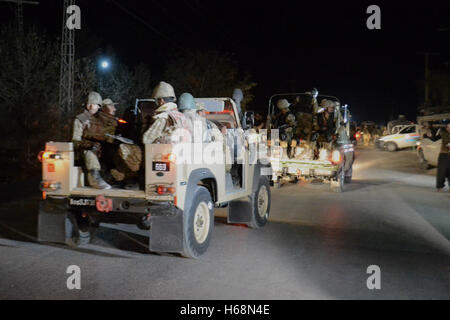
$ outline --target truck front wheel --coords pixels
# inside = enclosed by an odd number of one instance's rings
[[[214,224],[214,214],[213,205],[210,193],[205,187],[197,186],[193,196],[192,206],[185,212],[183,229],[184,229],[183,235],[184,239],[184,250],[182,254],[183,256],[191,258],[197,258],[206,252],[209,245]]]

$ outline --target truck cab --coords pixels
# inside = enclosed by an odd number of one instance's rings
[[[207,142],[202,141],[176,144],[147,144],[142,146],[145,156],[144,170],[140,174],[145,181],[144,187],[138,190],[129,190],[116,188],[101,190],[85,186],[83,168],[75,166],[73,145],[69,142],[48,142],[42,156],[43,179],[41,185],[43,199],[40,206],[38,235],[41,241],[62,242],[74,245],[82,245],[89,242],[92,231],[99,227],[101,223],[123,223],[136,224],[140,229],[148,230],[150,250],[156,252],[170,252],[196,258],[205,253],[210,241],[214,223],[214,208],[228,207],[228,223],[245,224],[253,228],[260,228],[267,223],[270,210],[270,189],[267,175],[270,170],[270,165],[251,160],[249,145],[239,116],[238,101],[228,98],[204,98],[195,100],[206,109],[208,119],[217,124],[222,130],[223,140]]]

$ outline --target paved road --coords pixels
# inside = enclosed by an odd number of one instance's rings
[[[327,185],[289,185],[272,191],[271,222],[260,231],[224,224],[224,210],[217,212],[214,234],[208,253],[199,260],[147,253],[145,237],[126,232],[102,227],[95,242],[83,249],[75,250],[60,245],[44,245],[36,243],[37,197],[27,201],[4,204],[0,210],[0,298],[39,299],[96,299],[100,298],[151,299],[431,299],[450,299],[450,194],[434,192],[434,172],[423,173],[417,168],[414,151],[389,153],[368,149],[360,149],[354,171],[354,181],[347,192],[340,194],[332,193]],[[66,268],[70,265],[81,266],[82,290],[69,291],[66,287]],[[371,264],[381,267],[381,290],[369,290],[366,285],[367,269]]]

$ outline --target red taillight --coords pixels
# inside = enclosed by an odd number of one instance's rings
[[[157,190],[158,195],[164,195],[166,193],[167,189],[167,188],[163,186],[159,186],[158,185]]]
[[[169,187],[168,189],[167,187],[167,192],[171,194],[174,194],[175,192],[175,188],[173,187]]]
[[[126,123],[128,122],[123,119],[118,119],[118,122],[124,124],[128,124]]]
[[[173,194],[175,194],[175,187],[168,187],[161,185],[159,186],[157,186],[156,191],[158,195]]]

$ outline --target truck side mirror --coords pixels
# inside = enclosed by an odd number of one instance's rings
[[[255,121],[254,118],[254,111],[246,111],[242,120],[242,126],[244,130],[253,128],[254,126]]]

